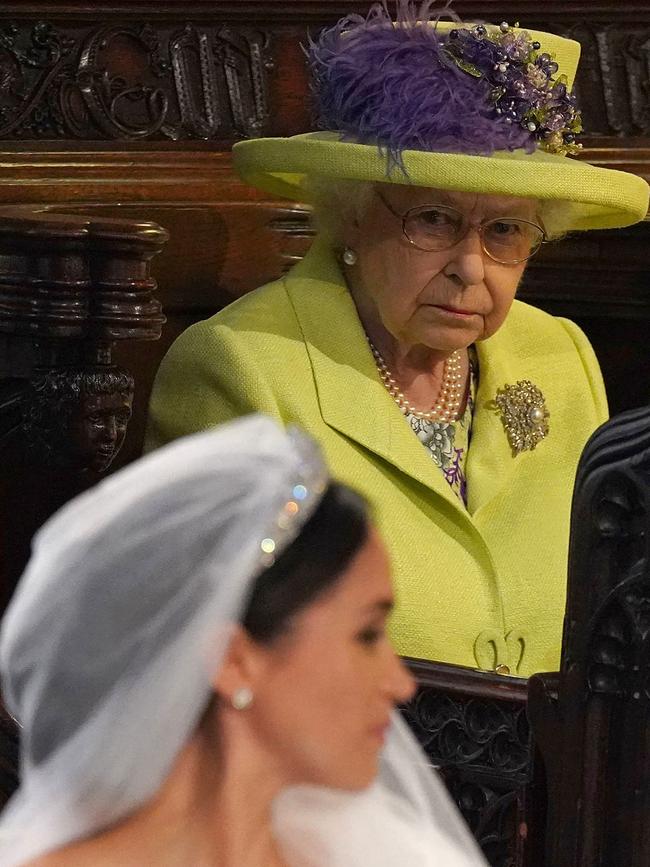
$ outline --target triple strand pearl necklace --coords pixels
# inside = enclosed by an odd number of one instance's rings
[[[413,415],[416,419],[449,423],[456,420],[459,414],[464,392],[462,370],[462,350],[455,350],[445,361],[441,386],[435,403],[432,409],[427,411],[419,411],[412,405],[401,391],[395,379],[379,351],[368,338],[368,342],[376,363],[379,374],[386,388],[404,415]]]

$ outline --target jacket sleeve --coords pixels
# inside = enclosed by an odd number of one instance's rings
[[[144,450],[150,451],[176,438],[200,431],[243,415],[255,412],[265,413],[281,420],[277,402],[250,350],[237,334],[224,325],[212,324],[209,320],[192,326],[179,336],[163,359],[155,380],[150,402]]]
[[[609,417],[607,398],[603,378],[597,358],[592,347],[583,331],[572,321],[558,317],[557,321],[562,325],[572,340],[581,360],[590,391],[594,402],[598,424],[604,423]]]

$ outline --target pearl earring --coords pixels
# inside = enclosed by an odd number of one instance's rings
[[[357,254],[352,248],[346,247],[344,251],[342,256],[344,263],[350,266],[356,264],[358,258]]]
[[[239,710],[244,710],[250,707],[253,702],[253,695],[252,690],[248,687],[239,687],[234,693],[231,699],[231,704],[234,709]]]

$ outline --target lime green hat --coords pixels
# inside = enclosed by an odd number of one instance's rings
[[[648,209],[649,187],[645,180],[630,173],[598,167],[572,158],[580,149],[575,137],[581,129],[580,116],[571,93],[580,54],[580,43],[555,35],[502,24],[498,27],[424,21],[412,15],[411,4],[403,4],[396,23],[388,18],[384,8],[374,8],[366,19],[355,15],[326,30],[310,48],[321,125],[328,129],[285,138],[260,138],[237,143],[233,149],[235,167],[244,181],[269,193],[298,201],[310,201],[308,179],[313,177],[402,184],[468,192],[524,197],[562,202],[562,221],[565,231],[628,226],[643,219]]]

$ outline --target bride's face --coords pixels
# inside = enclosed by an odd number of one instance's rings
[[[377,774],[378,758],[388,730],[390,713],[396,704],[406,701],[413,693],[413,680],[393,651],[386,633],[386,622],[393,603],[393,597],[387,553],[377,535],[373,531],[367,542],[331,590],[298,615],[289,631],[269,647],[263,649],[264,661],[259,680],[254,689],[255,701],[249,712],[258,734],[280,762],[288,782],[317,784],[346,789],[364,788]]]

